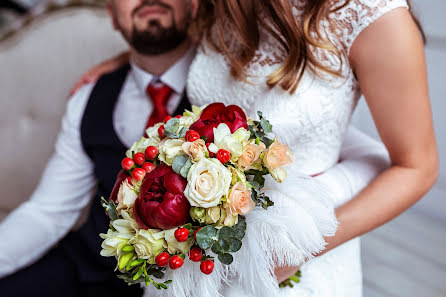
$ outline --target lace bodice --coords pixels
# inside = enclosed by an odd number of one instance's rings
[[[260,109],[273,125],[275,133],[290,146],[296,158],[295,166],[298,166],[303,173],[314,174],[325,170],[337,162],[344,134],[360,95],[359,87],[346,58],[344,57],[342,71],[344,77],[325,76],[321,78],[306,70],[296,93],[291,95],[277,86],[270,90],[266,84],[266,76],[274,72],[280,66],[285,52],[265,30],[261,34],[260,45],[254,59],[248,67],[249,83],[238,81],[231,77],[228,64],[224,57],[212,50],[206,41],[199,50],[190,70],[187,87],[190,100],[193,104],[200,105],[216,101],[242,106],[249,116],[256,117],[256,112]],[[406,0],[351,0],[348,5],[330,15],[322,25],[326,27],[327,37],[340,47],[347,54],[354,41],[361,31],[386,12],[398,7],[407,7]],[[336,68],[340,66],[340,61],[321,50],[315,49],[322,62]],[[303,0],[290,0],[293,8],[293,13],[298,21]]]

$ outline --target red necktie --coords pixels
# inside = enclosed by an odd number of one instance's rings
[[[147,128],[152,126],[159,122],[162,122],[169,114],[167,110],[167,103],[173,91],[170,87],[162,83],[156,83],[154,84],[149,84],[146,90],[148,97],[152,100],[153,104],[153,110],[148,120],[146,127]]]

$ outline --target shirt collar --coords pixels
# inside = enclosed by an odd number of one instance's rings
[[[159,79],[163,83],[167,85],[174,90],[174,92],[178,94],[182,94],[186,85],[187,78],[190,66],[196,53],[196,48],[192,47],[186,54],[167,70],[159,77],[147,72],[138,66],[132,61],[130,62],[132,71],[132,75],[138,87],[145,95],[147,86],[154,80]]]

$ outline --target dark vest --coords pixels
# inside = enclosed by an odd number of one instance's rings
[[[113,188],[118,173],[121,169],[121,162],[125,155],[127,148],[119,139],[114,129],[113,122],[114,109],[130,67],[127,65],[112,73],[102,76],[98,81],[91,94],[82,119],[81,128],[81,138],[84,150],[94,163],[94,173],[98,182],[97,191],[93,199],[87,222],[76,232],[71,232],[62,243],[65,250],[77,266],[81,281],[90,282],[100,282],[108,279],[115,274],[116,261],[114,257],[101,257],[100,253],[102,240],[99,236],[100,233],[106,233],[109,226],[109,220],[101,204],[101,197],[108,198]],[[181,114],[186,109],[190,109],[190,105],[185,94],[174,115]]]

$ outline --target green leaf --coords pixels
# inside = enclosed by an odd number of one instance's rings
[[[220,253],[218,256],[219,261],[224,264],[229,265],[233,262],[233,256],[231,254],[227,253]]]
[[[239,215],[238,222],[237,224],[233,226],[233,228],[245,231],[246,229],[246,218],[243,216]]]
[[[230,237],[226,239],[226,240],[229,245],[228,252],[234,253],[240,250],[242,246],[242,241],[237,238],[233,237]]]
[[[181,170],[186,163],[188,161],[189,157],[185,155],[178,155],[180,156],[176,156],[172,162],[172,168],[175,173],[180,174]]]
[[[116,205],[111,199],[109,202],[103,197],[101,197],[102,206],[104,207],[108,215],[111,220],[117,220],[119,217],[118,213],[116,209]]]
[[[262,128],[265,133],[271,133],[272,131],[272,126],[269,121],[263,118],[262,118],[260,123]]]
[[[217,239],[217,229],[212,226],[206,226],[201,229],[201,230],[197,232],[196,237],[197,242],[200,248],[204,250],[206,250],[210,248]]]
[[[133,280],[135,280],[139,279],[142,275],[144,271],[144,268],[146,267],[142,266],[141,267],[133,277]]]
[[[180,171],[180,174],[185,178],[187,178],[187,176],[191,167],[193,164],[193,163],[190,158],[189,158],[184,165]]]
[[[211,249],[212,251],[213,252],[217,254],[221,253],[228,252],[230,247],[228,242],[224,239],[219,239],[218,241],[214,242],[214,243]]]
[[[264,118],[263,117],[263,113],[261,111],[257,111],[257,113],[260,119]]]
[[[274,140],[271,139],[266,137],[262,137],[264,138],[261,138],[262,142],[264,143],[267,148],[269,148],[274,141]]]
[[[172,280],[168,280],[163,283],[168,284],[172,283]]]
[[[159,283],[159,286],[164,289],[167,289],[167,286],[165,284],[161,283]]]
[[[187,132],[188,130],[189,132],[189,128],[185,127],[183,127],[180,131],[178,137],[179,135],[179,138],[185,137]]]
[[[245,235],[245,231],[241,229],[234,229],[235,235],[234,237],[240,240],[242,240],[243,239]]]
[[[160,284],[154,282],[153,285],[154,285],[156,289],[160,290],[161,289]]]
[[[235,231],[231,228],[227,226],[223,226],[218,232],[218,238],[227,239],[225,238],[234,237],[235,235]]]
[[[174,134],[178,131],[179,125],[179,119],[175,118],[172,118],[164,125],[165,131],[166,132]]]

